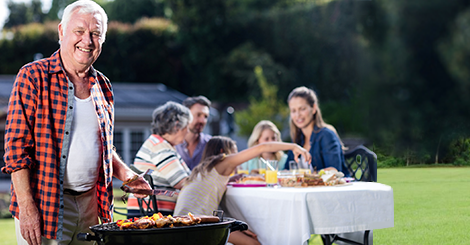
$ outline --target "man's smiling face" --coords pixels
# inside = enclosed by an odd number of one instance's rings
[[[102,39],[102,31],[103,27],[101,17],[98,13],[90,14],[82,14],[77,10],[73,12],[65,30],[63,25],[59,25],[59,37],[61,41],[61,57],[66,69],[71,69],[74,71],[83,71],[89,68],[94,63],[101,53]]]

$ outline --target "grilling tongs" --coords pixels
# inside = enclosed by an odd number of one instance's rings
[[[137,178],[141,176],[149,175],[154,171],[150,169],[147,170],[147,171],[139,175],[134,176],[134,178],[124,182],[120,188],[126,193],[140,194],[143,195],[158,195],[173,196],[177,194],[175,191],[166,190],[162,189],[153,189],[151,190],[147,189],[133,188],[128,186],[128,184],[136,180]]]

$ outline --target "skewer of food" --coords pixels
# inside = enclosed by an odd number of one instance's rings
[[[118,227],[122,230],[127,229],[140,229],[157,228],[170,227],[187,226],[199,224],[204,223],[215,223],[220,221],[219,217],[215,216],[207,216],[203,215],[199,216],[196,216],[189,212],[187,216],[176,216],[174,217],[170,215],[164,216],[160,213],[156,213],[151,216],[146,216],[138,218],[127,219],[123,220],[118,220],[116,223]]]

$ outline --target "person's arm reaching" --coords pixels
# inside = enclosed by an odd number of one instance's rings
[[[242,151],[236,154],[231,154],[226,157],[221,163],[216,165],[217,171],[222,175],[227,175],[231,174],[236,167],[246,161],[259,155],[264,152],[273,152],[291,150],[294,152],[295,161],[298,161],[298,156],[302,155],[307,162],[311,162],[311,156],[309,152],[303,148],[298,145],[293,143],[275,142],[270,142],[268,143],[262,143]]]

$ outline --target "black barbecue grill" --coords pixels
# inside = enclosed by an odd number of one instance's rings
[[[126,245],[140,244],[145,245],[157,245],[161,244],[184,245],[222,245],[227,243],[229,233],[235,231],[248,229],[247,223],[230,218],[224,218],[222,221],[215,223],[195,224],[197,225],[172,227],[144,229],[128,229],[120,230],[116,222],[100,224],[90,227],[94,235],[87,233],[79,233],[77,236],[78,239],[84,241],[95,241],[99,244]]]

